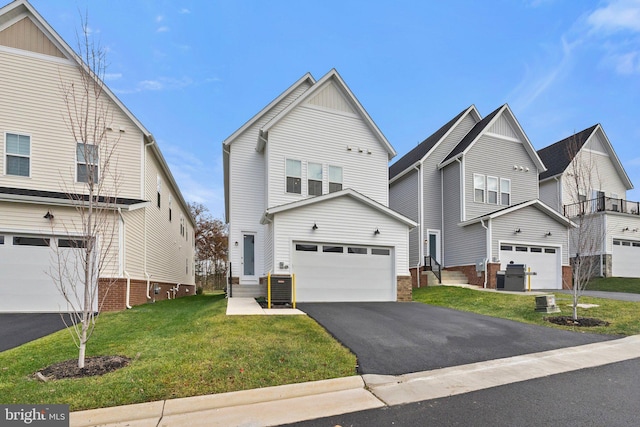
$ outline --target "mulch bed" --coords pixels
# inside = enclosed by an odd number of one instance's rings
[[[43,376],[47,380],[54,379],[77,378],[101,375],[111,372],[126,366],[130,363],[131,359],[123,356],[97,356],[85,358],[85,368],[78,368],[77,363],[77,359],[68,360],[50,366],[42,370],[37,375],[41,380]]]
[[[591,327],[600,326],[608,326],[611,324],[609,322],[594,318],[584,318],[580,317],[575,321],[572,316],[553,316],[551,317],[544,317],[545,320],[558,325],[567,326]]]

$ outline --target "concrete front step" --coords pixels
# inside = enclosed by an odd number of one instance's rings
[[[262,285],[232,285],[232,297],[247,298],[254,298],[264,296],[266,295],[266,286]]]
[[[459,271],[447,270],[442,270],[442,278],[441,283],[438,283],[438,279],[432,271],[427,271],[426,273],[428,280],[428,285],[436,285],[440,284],[444,285],[459,284],[469,284],[467,276],[463,273]]]

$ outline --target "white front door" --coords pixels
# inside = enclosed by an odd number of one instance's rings
[[[242,268],[241,283],[257,283],[255,250],[256,242],[256,233],[250,232],[244,232],[242,238]]]

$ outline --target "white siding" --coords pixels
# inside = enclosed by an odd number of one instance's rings
[[[276,214],[274,218],[275,234],[275,246],[274,263],[276,267],[283,262],[292,267],[288,271],[280,271],[277,267],[275,273],[295,273],[295,266],[291,265],[292,257],[292,241],[340,243],[387,247],[393,247],[395,258],[395,276],[409,275],[408,254],[408,227],[400,222],[364,204],[346,196]],[[312,229],[314,222],[318,227],[316,231]],[[373,234],[376,229],[381,232],[377,235]]]
[[[612,253],[612,243],[613,239],[640,240],[640,217],[628,215],[612,213],[608,212],[606,215],[607,236],[606,241],[606,253]]]
[[[582,150],[576,157],[577,169],[583,176],[582,182],[584,187],[590,187],[579,189],[586,195],[588,200],[592,198],[591,190],[595,190],[604,191],[607,198],[617,194],[617,198],[626,199],[626,188],[624,182],[622,181],[609,156],[605,154],[586,150]],[[571,204],[577,202],[576,182],[568,176],[574,169],[571,163],[563,175],[563,192],[564,204]]]
[[[474,144],[465,157],[466,214],[465,219],[469,220],[493,212],[502,206],[493,204],[474,202],[473,174],[480,174],[502,178],[511,179],[511,206],[516,204],[538,198],[539,190],[539,184],[537,167],[521,143],[484,135]]]
[[[369,128],[363,119],[353,114],[332,111],[301,105],[292,111],[269,131],[269,159],[268,206],[275,206],[299,200],[307,196],[307,162],[323,163],[325,184],[323,194],[328,192],[328,165],[343,167],[343,189],[351,188],[384,205],[388,206],[388,153]],[[302,160],[302,195],[286,193],[285,166],[287,158]]]

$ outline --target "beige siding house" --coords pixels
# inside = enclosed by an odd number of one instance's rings
[[[0,286],[0,311],[42,312],[47,311],[65,311],[69,309],[50,276],[53,254],[66,251],[71,254],[75,249],[65,247],[65,239],[82,237],[77,205],[72,200],[87,194],[87,185],[81,177],[83,161],[78,156],[78,144],[65,121],[66,109],[61,90],[63,85],[80,84],[79,58],[27,1],[19,0],[0,8],[0,97],[4,106],[0,111]],[[109,206],[111,232],[104,233],[99,243],[106,258],[101,273],[100,301],[96,309],[117,310],[154,300],[195,294],[194,251],[194,222],[189,213],[189,209],[152,135],[106,87],[101,101],[110,107],[109,123],[105,126],[107,139],[117,143],[111,162],[114,166],[98,178],[106,190],[103,194],[117,199]],[[107,289],[106,282],[115,283]]]

